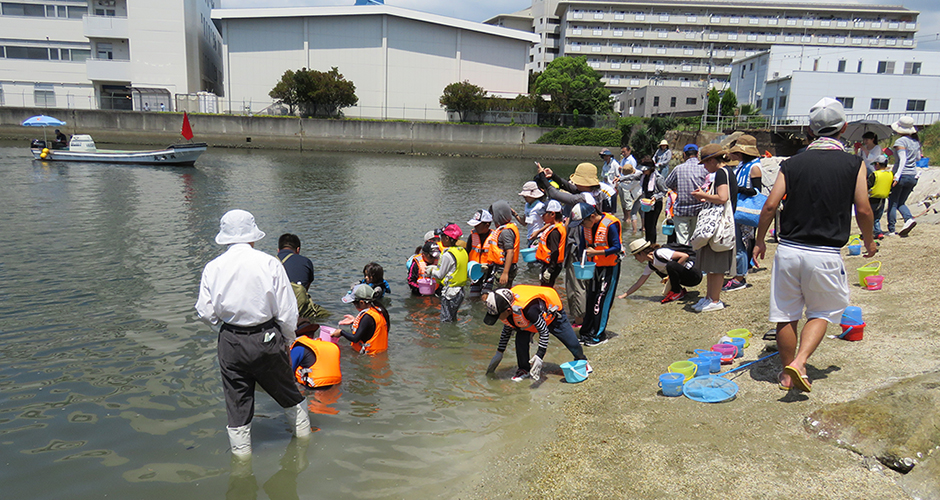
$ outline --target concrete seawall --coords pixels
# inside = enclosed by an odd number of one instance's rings
[[[261,116],[200,115],[189,116],[196,140],[206,142],[212,147],[369,152],[408,154],[456,155],[553,159],[595,160],[597,147],[542,145],[533,143],[551,128],[393,121],[332,120]],[[21,126],[22,121],[31,116],[42,114],[53,116],[68,123],[60,128],[65,134],[90,133],[98,144],[125,144],[162,146],[181,141],[182,114],[175,113],[0,107],[0,139],[25,140],[43,136],[40,129]],[[53,128],[46,128],[51,139]]]

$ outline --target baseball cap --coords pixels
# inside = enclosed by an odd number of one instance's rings
[[[549,201],[546,208],[546,212],[553,212],[558,213],[562,212],[562,206],[558,200],[554,200],[554,199]]]
[[[432,257],[436,258],[440,256],[440,249],[436,242],[432,241],[426,241],[422,248],[422,252],[432,256]]]
[[[492,222],[493,218],[489,211],[482,209],[475,212],[472,218],[467,223],[471,226],[475,226],[481,223]]]
[[[463,234],[461,229],[455,224],[451,223],[446,226],[441,230],[442,234],[447,236],[455,240],[459,239]]]
[[[888,159],[887,155],[883,154],[879,154],[873,161],[875,163],[882,164],[886,164],[888,163]]]
[[[846,123],[846,116],[842,103],[834,99],[825,96],[810,109],[809,116],[810,121],[809,126],[811,131],[817,136],[829,137],[838,133]]]
[[[578,204],[572,209],[571,214],[571,219],[576,221],[580,221],[584,219],[588,216],[592,214],[597,212],[596,207],[587,203],[581,203]]]
[[[374,297],[375,291],[371,285],[360,283],[347,293],[341,300],[345,303],[350,303],[357,300],[372,300]]]
[[[486,295],[484,302],[487,312],[483,320],[485,325],[494,325],[504,311],[508,309],[514,298],[513,294],[510,289],[497,289],[491,293]]]
[[[683,150],[685,153],[698,152],[699,150],[698,146],[695,144],[687,144],[684,148]]]

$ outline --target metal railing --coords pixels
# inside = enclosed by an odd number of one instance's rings
[[[805,127],[809,125],[809,118],[807,114],[791,115],[770,116],[766,115],[746,116],[731,116],[703,115],[701,122],[702,129],[712,129],[723,130],[736,129],[740,130],[747,129],[767,129],[775,131],[780,128],[790,128]],[[889,125],[904,116],[911,116],[916,126],[927,126],[940,121],[940,112],[872,112],[868,113],[847,113],[847,122],[870,120]]]

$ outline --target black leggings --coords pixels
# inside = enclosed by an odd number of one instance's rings
[[[690,287],[699,285],[702,280],[702,274],[700,270],[694,266],[690,269],[675,261],[670,261],[666,266],[667,275],[670,281],[671,291],[678,294],[685,285]]]
[[[645,240],[654,245],[656,242],[658,229],[657,222],[663,206],[662,200],[657,200],[654,205],[651,211],[647,212],[642,212],[644,218]]]

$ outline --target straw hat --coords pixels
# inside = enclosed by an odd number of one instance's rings
[[[660,141],[659,146],[668,146],[668,141],[664,139]]]
[[[215,238],[216,244],[225,245],[239,243],[252,243],[264,238],[265,233],[258,228],[252,214],[244,210],[234,209],[224,214],[220,221],[220,230]]]
[[[903,116],[897,121],[892,124],[891,127],[894,131],[900,134],[904,134],[908,135],[916,133],[916,129],[914,125],[914,119],[910,116]]]
[[[583,186],[598,186],[600,183],[597,176],[597,168],[594,164],[585,162],[578,165],[575,171],[570,178],[570,181],[576,185]]]
[[[758,151],[756,138],[750,135],[741,135],[736,141],[733,147],[729,151],[729,153],[740,153],[751,156],[756,157],[760,156],[759,149]]]
[[[719,144],[709,144],[700,149],[700,161],[704,162],[706,160],[710,158],[716,157],[720,160],[726,160],[727,151]]]
[[[650,247],[651,243],[644,238],[636,239],[630,243],[629,247],[631,255],[635,255],[640,252]]]

